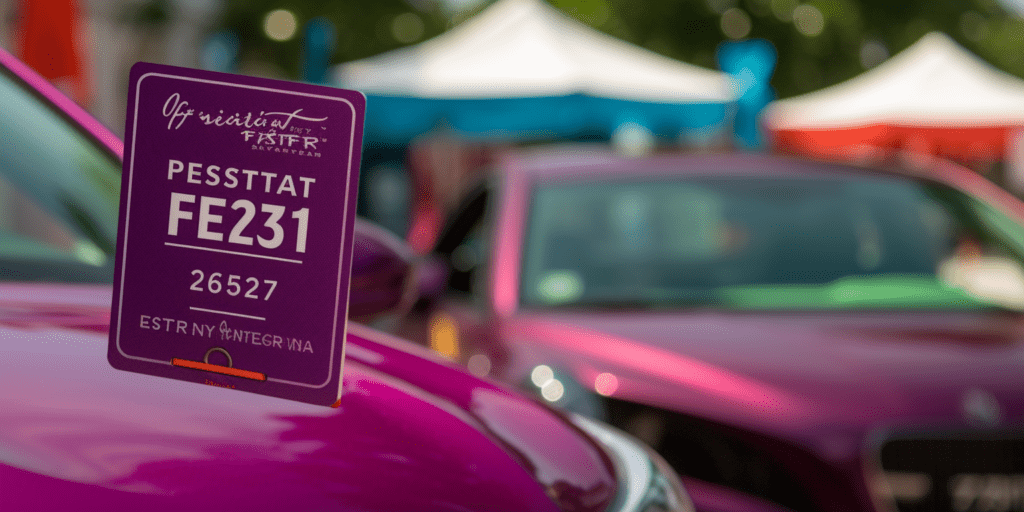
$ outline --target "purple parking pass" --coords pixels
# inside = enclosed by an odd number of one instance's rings
[[[334,88],[143,63],[131,69],[115,277],[108,359],[115,368],[328,406],[339,400],[346,325],[357,184],[365,106],[362,93]]]

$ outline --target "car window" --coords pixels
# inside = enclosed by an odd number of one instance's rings
[[[984,307],[1008,297],[1024,296],[1024,273],[1018,237],[1024,236],[1024,227],[979,209],[978,201],[941,184],[877,175],[841,177],[729,178],[553,184],[539,187],[534,194],[523,258],[521,301],[526,306],[610,306],[671,307],[705,305],[741,308]],[[1003,291],[994,290],[993,281],[1005,283]]]
[[[120,162],[18,79],[0,71],[0,280],[20,280],[66,282],[111,282],[120,179]]]
[[[1018,258],[1024,258],[1024,230],[1020,229],[1020,224],[1009,217],[993,206],[973,198],[964,198],[964,203],[969,206],[973,214],[975,214],[986,230],[997,235],[993,243],[1004,244],[1004,251],[1012,254]]]

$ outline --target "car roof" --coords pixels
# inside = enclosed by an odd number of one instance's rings
[[[949,183],[957,183],[962,169],[952,164],[939,162],[927,168],[905,168],[892,165],[880,167],[808,159],[791,156],[757,153],[728,152],[724,153],[663,152],[637,157],[618,154],[605,145],[566,145],[523,148],[505,154],[501,161],[501,171],[524,176],[533,181],[570,181],[638,176],[653,177],[659,176],[746,177],[791,177],[795,175],[829,176],[882,175],[937,179]]]
[[[11,54],[0,48],[0,68],[5,69],[24,82],[63,115],[74,121],[70,124],[78,127],[84,132],[99,142],[101,147],[105,148],[118,157],[122,159],[124,146],[122,140],[80,106],[62,93],[47,80]]]

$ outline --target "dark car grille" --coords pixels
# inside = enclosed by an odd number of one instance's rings
[[[900,512],[1024,512],[1024,432],[981,435],[974,433],[954,437],[950,436],[926,438],[902,438],[890,439],[881,446],[880,461],[884,474],[878,484],[879,493],[891,495]]]
[[[606,403],[609,422],[641,439],[656,450],[682,475],[738,490],[799,512],[844,512],[863,510],[851,498],[853,490],[845,485],[847,480],[823,465],[811,455],[776,439],[737,429],[703,419],[629,402],[607,399]]]

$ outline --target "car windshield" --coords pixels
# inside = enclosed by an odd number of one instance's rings
[[[543,185],[535,191],[523,254],[521,301],[527,307],[612,307],[645,308],[709,306],[736,309],[807,309],[908,308],[963,309],[997,307],[1024,310],[1023,227],[989,205],[944,185],[894,176],[867,175],[713,178],[613,181]]]
[[[0,281],[111,282],[120,178],[120,163],[116,156],[103,148],[19,80],[0,68]]]

